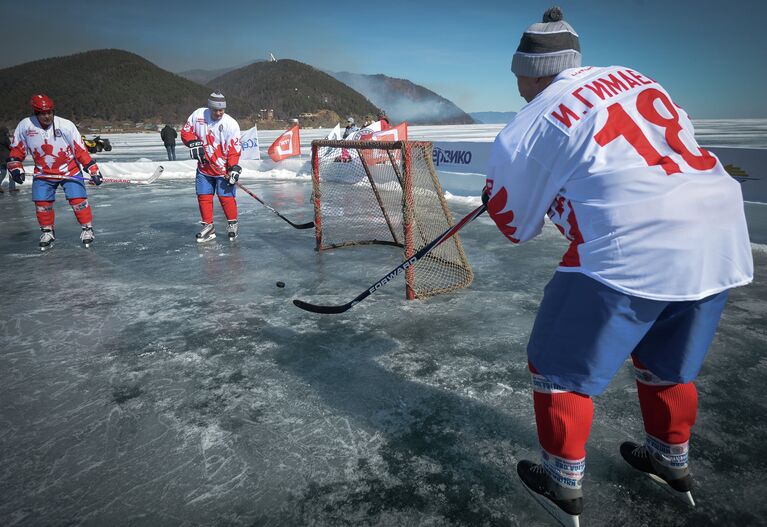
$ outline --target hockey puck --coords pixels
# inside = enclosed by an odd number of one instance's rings
[[[275,283],[278,288],[283,288],[285,287],[285,283],[281,281],[279,281]]]

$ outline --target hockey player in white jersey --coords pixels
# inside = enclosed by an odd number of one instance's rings
[[[228,223],[227,228],[229,240],[234,240],[238,234],[238,217],[236,199],[236,185],[241,173],[241,168],[238,164],[242,151],[240,140],[240,129],[236,120],[226,114],[226,99],[221,93],[215,92],[209,96],[207,108],[200,108],[190,115],[181,132],[182,141],[190,150],[190,156],[198,161],[196,177],[196,190],[201,217],[202,229],[196,236],[197,242],[206,242],[216,237],[213,221],[213,193],[217,194]]]
[[[534,407],[542,462],[521,461],[516,469],[526,489],[564,525],[577,525],[583,506],[582,480],[585,469],[585,450],[593,415],[592,397],[601,393],[627,358],[632,357],[645,432],[644,441],[620,444],[619,452],[629,465],[655,478],[692,505],[692,478],[688,463],[689,441],[698,406],[694,383],[713,337],[730,289],[752,281],[753,265],[740,188],[713,154],[697,146],[691,120],[656,80],[624,66],[581,67],[579,37],[555,7],[525,31],[511,63],[521,95],[528,103],[494,140],[483,199],[494,222],[510,241],[521,244],[540,234],[546,214],[571,243],[546,290],[528,343],[528,361],[533,381]]]
[[[36,206],[36,214],[42,232],[39,245],[42,250],[48,249],[55,240],[55,222],[54,205],[56,189],[62,187],[78,221],[82,225],[81,241],[87,248],[94,240],[91,208],[88,203],[83,174],[87,171],[91,184],[100,185],[103,179],[98,166],[89,154],[75,125],[70,121],[54,115],[54,101],[43,93],[32,96],[30,102],[34,115],[23,119],[16,127],[7,164],[8,171],[15,182],[21,184],[26,180],[23,162],[27,155],[31,154],[35,165],[32,186],[32,196]]]

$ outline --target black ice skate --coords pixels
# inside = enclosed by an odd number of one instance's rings
[[[90,226],[83,226],[81,234],[80,239],[84,247],[88,248],[94,242],[95,238],[92,227]]]
[[[238,220],[232,220],[228,221],[227,230],[228,236],[230,241],[234,241],[238,235]]]
[[[639,445],[633,442],[625,442],[620,445],[620,454],[632,467],[645,473],[658,484],[673,495],[694,507],[695,503],[691,493],[693,480],[688,467],[678,469],[665,466],[655,459],[645,445]]]
[[[572,489],[561,486],[548,476],[543,466],[527,460],[521,460],[517,466],[517,473],[528,492],[562,525],[566,527],[579,527],[579,516],[583,509],[582,489]]]
[[[208,224],[202,223],[203,226],[202,231],[196,234],[196,241],[199,243],[207,242],[216,238],[215,229],[214,225],[212,223]]]
[[[40,238],[39,245],[40,249],[44,251],[52,247],[53,243],[55,240],[55,233],[53,229],[48,227],[41,227],[41,231],[42,233]]]

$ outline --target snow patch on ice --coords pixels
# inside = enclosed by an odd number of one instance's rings
[[[136,181],[144,181],[150,178],[157,167],[163,166],[164,170],[160,180],[193,180],[196,176],[197,163],[192,160],[184,161],[162,162],[142,158],[133,162],[122,162],[110,161],[101,165],[103,175],[108,178],[129,179]],[[311,167],[309,159],[288,159],[278,164],[267,158],[267,160],[245,161],[240,162],[243,169],[241,178],[245,180],[250,179],[296,180],[305,181],[311,180]]]
[[[475,207],[480,205],[482,202],[480,196],[464,196],[454,195],[448,191],[445,191],[445,196],[446,200],[454,203],[463,204]]]

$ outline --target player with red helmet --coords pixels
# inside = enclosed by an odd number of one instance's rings
[[[57,188],[61,185],[77,219],[82,226],[81,241],[87,248],[94,240],[92,225],[92,215],[81,173],[87,170],[92,184],[101,185],[102,176],[96,163],[90,156],[74,123],[54,115],[55,106],[53,100],[44,93],[31,96],[30,103],[34,114],[22,120],[16,128],[7,165],[8,171],[15,182],[21,184],[26,180],[22,163],[28,154],[32,155],[35,164],[32,188],[33,201],[36,205],[36,214],[42,233],[39,245],[44,250],[50,247],[55,239],[53,205]]]

